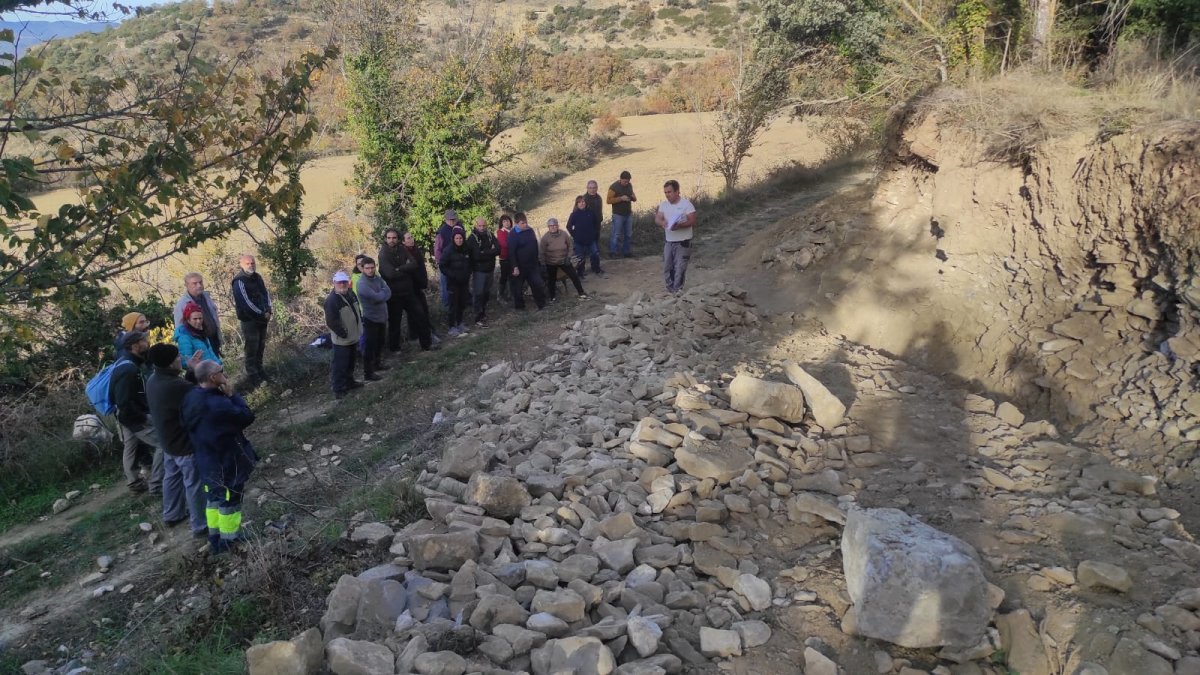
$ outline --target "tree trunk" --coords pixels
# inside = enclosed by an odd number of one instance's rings
[[[1058,0],[1030,0],[1032,19],[1031,46],[1031,58],[1033,62],[1041,66],[1047,65],[1050,54],[1050,47],[1056,16]]]

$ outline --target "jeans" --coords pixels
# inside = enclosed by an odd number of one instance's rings
[[[548,295],[551,300],[555,300],[557,285],[557,271],[561,269],[568,277],[572,282],[579,295],[584,295],[584,291],[577,273],[575,269],[567,262],[559,264],[545,264],[546,276],[548,283]]]
[[[207,523],[205,509],[205,496],[193,455],[178,456],[167,454],[164,458],[163,499],[163,521],[168,522],[177,521],[187,517],[190,523],[190,528],[193,533],[201,533],[207,531]]]
[[[369,376],[374,373],[381,362],[387,328],[387,324],[364,319],[364,374]]]
[[[538,266],[530,266],[526,268],[522,267],[518,276],[511,277],[511,288],[515,309],[525,309],[524,294],[524,285],[528,283],[538,309],[543,309],[546,303],[545,289],[540,270]]]
[[[490,298],[492,285],[492,272],[487,272],[477,271],[472,273],[472,285],[471,289],[473,298],[474,321],[477,323],[484,321],[486,317],[486,310],[488,302]]]
[[[241,328],[244,339],[245,359],[245,370],[247,378],[256,384],[267,379],[263,366],[263,360],[267,329],[267,323],[256,321],[241,321]]]
[[[574,253],[580,260],[579,264],[576,266],[576,270],[582,278],[584,273],[586,260],[590,258],[592,272],[598,274],[602,272],[600,265],[600,250],[598,241],[594,241],[589,243],[581,243],[575,240],[574,245]]]
[[[331,389],[335,394],[347,392],[352,387],[357,351],[357,344],[343,345],[334,344],[332,348],[331,375]]]
[[[440,277],[440,299],[443,307],[449,309],[450,305],[449,286],[447,276],[443,273],[439,273]]]
[[[625,256],[631,255],[632,232],[633,218],[632,214],[626,215],[621,215],[613,213],[611,223],[611,234],[609,244],[609,252],[610,256],[614,256],[618,255],[618,242],[621,236],[624,238],[620,253]]]
[[[663,273],[666,290],[673,294],[678,293],[683,287],[687,268],[691,253],[691,239],[679,242],[666,242],[664,246],[664,262]]]
[[[136,485],[140,479],[138,473],[138,451],[140,443],[145,443],[153,448],[150,477],[148,485],[150,492],[160,492],[162,488],[163,476],[163,453],[156,431],[153,426],[148,424],[141,429],[134,431],[123,425],[119,425],[121,437],[124,444],[123,451],[123,468],[127,481],[127,485]]]

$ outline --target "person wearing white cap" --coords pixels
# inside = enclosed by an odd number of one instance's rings
[[[325,300],[323,305],[326,324],[331,333],[332,348],[333,352],[331,364],[331,388],[336,399],[343,399],[349,390],[364,386],[362,382],[355,381],[353,377],[357,352],[357,345],[363,330],[363,324],[357,296],[351,289],[350,276],[344,271],[340,270],[333,275],[333,289]]]

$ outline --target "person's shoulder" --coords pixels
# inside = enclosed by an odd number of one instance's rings
[[[692,201],[685,197],[681,197],[685,209],[690,209],[694,211],[695,207]]]

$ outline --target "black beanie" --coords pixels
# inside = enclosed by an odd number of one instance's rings
[[[179,350],[174,344],[168,343],[159,343],[150,347],[146,355],[147,360],[154,366],[159,367],[166,368],[171,366],[179,354]]]

